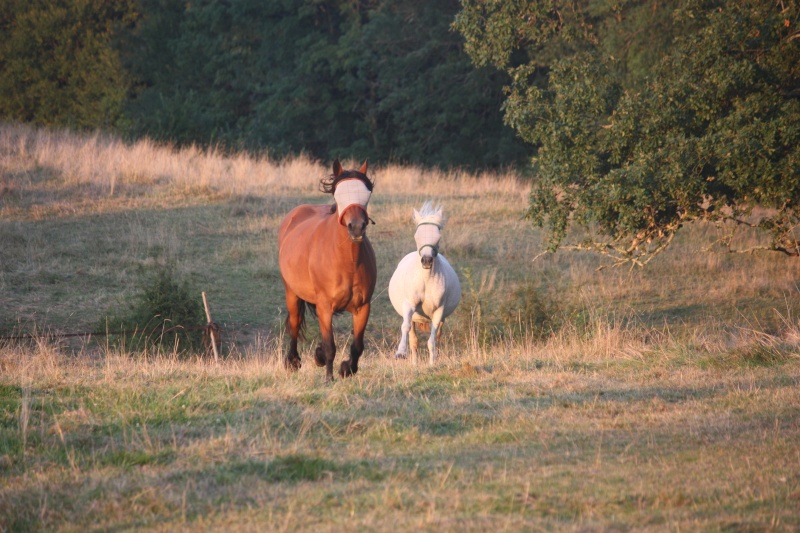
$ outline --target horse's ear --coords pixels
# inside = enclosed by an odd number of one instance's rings
[[[338,159],[334,159],[333,166],[333,170],[334,176],[339,177],[342,173],[342,168],[341,164]]]
[[[413,209],[414,213],[414,219],[415,225],[421,219],[421,215],[415,208]]]
[[[365,160],[361,167],[360,166],[359,172],[365,175],[367,174],[367,161]]]

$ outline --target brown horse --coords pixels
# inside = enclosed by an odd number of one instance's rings
[[[287,369],[296,370],[302,365],[297,348],[298,337],[304,325],[306,304],[314,306],[323,339],[314,352],[317,366],[326,366],[326,381],[333,381],[333,364],[336,350],[332,325],[333,315],[348,310],[353,316],[353,341],[350,348],[350,358],[341,363],[339,373],[342,378],[358,372],[358,361],[364,349],[363,339],[370,312],[370,304],[377,277],[377,269],[374,251],[366,235],[366,229],[369,219],[366,208],[373,185],[366,175],[367,162],[358,170],[344,170],[337,159],[333,164],[333,175],[320,180],[320,190],[334,195],[335,205],[300,205],[289,212],[280,225],[278,237],[280,271],[284,284],[288,313],[287,326],[291,336],[290,347],[285,360]]]

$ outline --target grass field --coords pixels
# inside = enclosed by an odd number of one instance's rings
[[[477,175],[387,165],[370,167],[376,186],[370,205],[370,237],[378,255],[379,279],[359,375],[325,386],[323,371],[311,365],[313,342],[302,345],[303,368],[294,375],[283,370],[283,299],[276,252],[276,228],[285,212],[301,202],[329,203],[316,187],[331,163],[185,149],[5,125],[0,126],[0,335],[39,332],[33,341],[0,343],[0,530],[268,530],[585,531],[630,530],[792,531],[800,529],[800,261],[775,254],[719,255],[701,251],[717,237],[713,227],[687,227],[671,248],[643,270],[604,269],[602,257],[580,253],[540,254],[543,234],[523,219],[529,185],[513,172]],[[440,200],[448,217],[441,249],[459,273],[464,295],[460,308],[447,324],[438,362],[432,367],[393,360],[400,324],[384,290],[398,260],[414,247],[411,212],[426,199]],[[45,337],[42,333],[90,331],[131,302],[147,275],[166,263],[208,296],[214,317],[224,328],[223,362],[169,353],[128,352],[95,339]],[[338,361],[348,346],[349,314],[336,319]]]

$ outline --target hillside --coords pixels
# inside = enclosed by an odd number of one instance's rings
[[[0,133],[0,335],[39,332],[34,341],[0,341],[0,530],[146,529],[151,530],[387,530],[481,531],[499,527],[511,530],[678,529],[794,530],[800,527],[800,392],[799,261],[775,254],[721,255],[702,252],[717,236],[713,227],[693,225],[644,270],[601,269],[604,259],[584,253],[541,254],[541,233],[522,218],[531,184],[513,173],[473,174],[369,163],[376,184],[370,205],[370,237],[378,255],[379,279],[359,375],[325,386],[323,372],[311,363],[313,342],[303,343],[301,371],[288,375],[280,362],[285,345],[283,295],[277,263],[276,231],[283,214],[299,203],[329,203],[316,184],[329,172],[330,162],[166,147],[145,140],[130,144],[112,137],[3,125]],[[448,219],[441,248],[459,274],[465,298],[446,327],[439,360],[433,367],[393,359],[400,323],[384,291],[398,259],[414,249],[412,211],[428,198],[442,202]],[[126,351],[96,339],[46,337],[41,333],[88,331],[130,304],[148,274],[166,264],[208,296],[215,319],[223,326],[225,359],[217,365],[200,357]],[[347,314],[336,319],[338,360],[346,353],[350,326]]]

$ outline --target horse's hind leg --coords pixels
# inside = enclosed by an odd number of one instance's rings
[[[315,362],[318,367],[322,367],[326,365],[326,358],[324,346],[321,341],[317,346],[314,353],[314,358]]]
[[[364,350],[364,335],[370,312],[370,303],[364,305],[353,314],[353,340],[350,347],[350,356],[348,360],[342,361],[339,371],[340,377],[346,377],[356,374],[358,370],[358,361]]]
[[[290,370],[298,370],[301,366],[301,362],[297,348],[299,335],[304,318],[305,304],[299,297],[287,288],[286,291],[286,302],[288,314],[287,320],[287,324],[291,338],[289,350],[284,361],[285,367]]]

